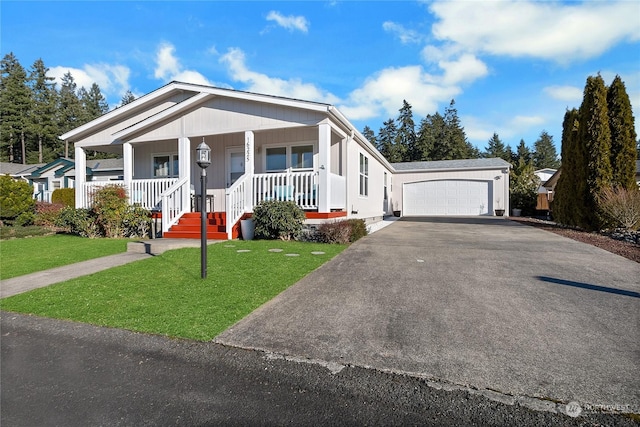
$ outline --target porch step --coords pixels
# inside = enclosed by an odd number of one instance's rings
[[[183,215],[175,225],[171,227],[169,231],[163,233],[163,238],[197,239],[201,239],[201,217],[199,212],[188,212]],[[207,214],[206,221],[206,226],[207,230],[206,235],[207,239],[212,240],[227,240],[226,225],[226,214],[223,212],[213,212]]]

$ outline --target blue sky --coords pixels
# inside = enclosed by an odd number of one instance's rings
[[[111,106],[116,106],[127,89],[139,96],[175,80],[335,104],[360,131],[366,124],[377,133],[384,120],[397,117],[404,98],[412,105],[416,124],[427,114],[442,112],[453,98],[469,140],[482,150],[495,131],[504,143],[516,147],[521,138],[531,147],[543,130],[549,131],[560,150],[561,126],[566,107],[579,107],[586,78],[600,72],[608,85],[617,73],[625,82],[638,124],[640,104],[640,2],[634,0],[573,2],[531,1],[458,1],[454,2],[404,1],[195,1],[69,1],[1,1],[0,54],[14,53],[26,69],[41,57],[56,79],[69,70],[80,87],[98,83]]]

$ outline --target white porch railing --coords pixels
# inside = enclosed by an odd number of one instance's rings
[[[132,180],[128,189],[129,201],[130,203],[144,208],[150,210],[156,210],[160,209],[161,195],[179,180],[176,178],[159,178],[157,179],[144,179]],[[93,203],[93,193],[100,188],[111,185],[125,186],[124,180],[113,180],[111,181],[89,181],[84,184],[84,200],[82,206],[89,208]]]
[[[242,175],[239,179],[227,189],[225,194],[226,210],[226,231],[228,239],[232,239],[232,233],[233,225],[245,214],[247,207],[247,201],[251,199],[248,193],[248,186],[249,180],[246,175]]]
[[[180,217],[190,209],[190,202],[188,202],[190,195],[189,177],[183,177],[172,185],[165,191],[161,194],[162,212],[162,232],[168,231],[171,226],[177,223]]]
[[[157,210],[161,208],[160,204],[163,194],[179,180],[176,178],[160,178],[156,179],[137,179],[130,182],[129,193],[130,203],[144,208],[150,210]]]
[[[310,171],[306,172],[295,172],[289,171],[282,173],[276,173],[256,174],[253,178],[253,206],[257,205],[261,202],[267,200],[288,200],[296,202],[303,209],[317,209],[317,172]]]
[[[330,173],[329,175],[329,179],[331,191],[330,196],[330,209],[346,209],[346,177]]]

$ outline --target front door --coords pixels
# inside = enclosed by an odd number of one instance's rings
[[[227,188],[229,187],[239,178],[245,173],[245,165],[244,152],[242,147],[227,149],[227,156],[226,167],[227,171],[226,176],[226,184]]]

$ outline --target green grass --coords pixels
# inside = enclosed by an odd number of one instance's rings
[[[208,246],[208,278],[203,280],[200,276],[200,248],[190,248],[168,251],[161,255],[55,285],[0,300],[0,307],[4,310],[20,312],[142,332],[206,341],[211,339],[254,310],[342,251],[346,246],[309,243],[256,240],[226,242]],[[312,251],[323,251],[324,255],[312,255]],[[273,248],[283,249],[283,252],[269,252]],[[286,256],[287,253],[298,253],[295,257]],[[250,250],[242,253],[237,250]]]
[[[59,234],[53,235],[7,240],[0,241],[0,279],[5,279],[91,259],[117,253],[126,252],[127,239],[90,239],[77,236]]]

